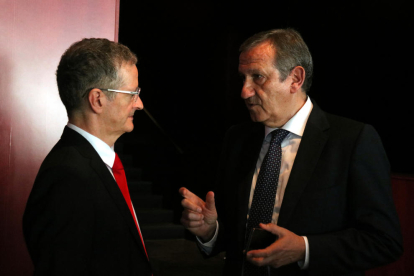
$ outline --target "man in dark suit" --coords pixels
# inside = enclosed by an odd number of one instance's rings
[[[60,97],[67,111],[69,121],[64,130],[61,138],[42,163],[27,204],[23,220],[24,233],[28,249],[35,267],[34,275],[153,275],[139,226],[130,198],[122,165],[114,150],[114,143],[122,134],[133,130],[133,116],[135,111],[143,109],[143,104],[139,96],[137,58],[126,46],[104,39],[84,39],[73,44],[62,56],[56,74]]]
[[[220,162],[218,184],[215,193],[208,192],[205,202],[186,188],[181,188],[183,212],[181,221],[188,230],[197,236],[199,245],[204,253],[211,256],[221,251],[226,251],[224,275],[341,275],[363,275],[363,271],[396,260],[402,253],[402,240],[397,217],[391,193],[389,164],[378,135],[371,126],[323,112],[307,95],[311,82],[313,65],[310,53],[300,34],[290,28],[263,32],[255,35],[242,44],[238,70],[244,81],[241,94],[251,115],[252,122],[234,126],[227,133]],[[269,219],[256,226],[277,236],[278,240],[261,249],[250,250],[247,246],[252,231],[250,225],[262,211],[268,204],[271,208]],[[262,164],[271,162],[272,150],[272,132],[280,129],[287,134],[280,143],[279,167],[269,175],[276,175],[274,183],[269,182],[269,177],[261,178]],[[275,194],[269,204],[262,187],[274,187]]]

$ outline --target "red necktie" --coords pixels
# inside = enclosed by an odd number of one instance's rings
[[[126,179],[126,177],[123,165],[117,154],[115,154],[115,161],[113,166],[112,169],[113,174],[118,185],[121,191],[128,206],[132,216],[134,220],[140,237],[146,254],[148,259],[148,256],[144,242],[136,219],[132,205]]]

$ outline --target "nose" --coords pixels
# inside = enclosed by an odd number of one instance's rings
[[[140,97],[138,97],[136,101],[134,103],[133,107],[138,110],[142,110],[144,107],[143,103]]]
[[[246,80],[245,82],[244,80],[243,86],[241,91],[241,95],[242,99],[246,100],[247,99],[255,95],[255,91],[251,84]]]

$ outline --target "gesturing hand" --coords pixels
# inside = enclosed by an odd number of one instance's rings
[[[185,228],[195,235],[201,238],[205,242],[209,241],[214,235],[216,227],[217,215],[216,207],[215,206],[214,193],[210,191],[207,193],[205,202],[186,188],[183,187],[179,189],[179,193],[185,198],[180,202],[184,209],[182,213],[181,222]]]
[[[274,234],[280,237],[272,244],[265,249],[255,250],[248,251],[246,256],[247,260],[258,266],[263,266],[267,265],[272,266],[277,268],[278,267],[299,261],[304,260],[305,256],[306,246],[303,237],[299,236],[288,230],[271,223],[267,224],[260,224],[261,228]]]

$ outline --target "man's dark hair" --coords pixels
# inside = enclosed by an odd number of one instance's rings
[[[301,36],[296,30],[289,28],[286,29],[275,29],[258,33],[250,37],[240,46],[240,52],[245,52],[265,42],[270,42],[276,53],[274,64],[280,73],[280,81],[284,81],[296,66],[302,66],[305,70],[305,79],[302,88],[307,93],[311,87],[313,71],[313,64],[312,57],[308,48]]]
[[[119,70],[123,64],[137,64],[137,57],[131,52],[129,48],[121,44],[106,39],[94,38],[88,39],[84,39],[71,45],[62,56],[56,72],[57,82],[60,97],[67,111],[69,118],[73,111],[81,109],[84,96],[93,88],[117,89],[123,85],[123,76],[119,76]],[[105,95],[111,100],[115,97],[115,93],[107,92],[104,91]]]

